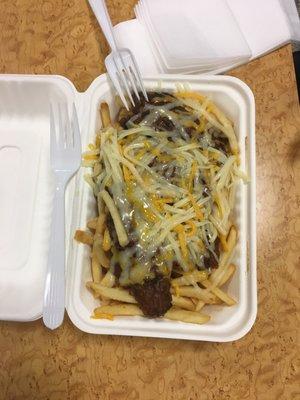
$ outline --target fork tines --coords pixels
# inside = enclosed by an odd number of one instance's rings
[[[127,101],[124,92],[124,90],[126,94],[133,106],[135,106],[135,102],[133,94],[134,93],[136,99],[140,101],[140,92],[146,100],[148,100],[147,93],[144,87],[142,79],[135,59],[133,55],[129,49],[120,49],[120,50],[112,52],[105,60],[106,67],[112,81],[122,101],[127,109],[129,109]]]

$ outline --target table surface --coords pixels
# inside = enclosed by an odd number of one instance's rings
[[[190,341],[88,335],[75,328],[66,315],[64,325],[53,333],[45,329],[41,320],[30,323],[0,322],[0,399],[10,400],[55,399],[109,399],[146,400],[150,399],[219,400],[255,399],[262,400],[278,399],[283,400],[300,399],[299,378],[299,340],[297,336],[299,304],[297,289],[297,271],[299,276],[300,230],[299,215],[300,193],[299,189],[300,167],[300,116],[290,45],[230,72],[230,74],[244,80],[254,92],[256,103],[258,273],[258,318],[251,332],[237,342],[220,344]],[[0,73],[27,73],[60,74],[69,78],[79,90],[85,90],[96,76],[104,72],[104,59],[108,51],[108,46],[85,0],[0,0]],[[134,0],[109,0],[108,5],[114,24],[133,17]]]

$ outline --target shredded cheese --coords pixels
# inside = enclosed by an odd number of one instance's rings
[[[196,229],[197,231],[195,223],[191,220],[190,220],[186,222],[186,225],[190,227],[190,229],[186,234],[187,237],[191,237],[195,235],[196,233]]]
[[[102,253],[109,251],[121,266],[120,285],[130,284],[130,279],[141,280],[146,276],[154,276],[148,264],[154,263],[162,274],[167,275],[172,271],[174,261],[178,262],[178,270],[184,272],[198,270],[199,265],[204,268],[203,257],[215,251],[215,242],[219,237],[224,251],[228,249],[226,237],[230,226],[230,214],[234,200],[234,190],[237,179],[246,177],[238,168],[239,160],[233,126],[220,110],[216,108],[209,98],[183,88],[174,96],[169,96],[165,104],[146,104],[147,117],[142,117],[142,122],[138,123],[135,114],[128,120],[127,125],[134,127],[124,130],[117,125],[104,128],[97,135],[95,144],[89,145],[89,150],[83,155],[84,165],[93,167],[93,174],[86,177],[100,203],[111,215],[119,242],[123,249],[119,251],[114,244],[107,229],[103,229],[103,238],[100,244]],[[138,265],[132,254],[137,254],[137,247],[145,262],[133,271],[132,267]],[[218,148],[216,140],[220,135],[229,142],[225,152],[223,148]],[[197,292],[203,294],[196,282],[191,282]],[[153,126],[159,118],[159,126]],[[129,242],[135,243],[129,246]]]
[[[204,216],[200,208],[200,207],[197,203],[194,197],[190,192],[188,195],[188,196],[190,200],[195,211],[196,216],[200,221],[203,220]]]

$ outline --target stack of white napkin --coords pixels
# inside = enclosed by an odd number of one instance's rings
[[[300,40],[300,24],[294,0],[253,0],[249,1],[239,0],[140,0],[135,8],[136,19],[121,23],[113,28],[118,46],[129,48],[134,54],[144,76],[155,73],[216,73],[225,71],[268,52],[292,40]]]

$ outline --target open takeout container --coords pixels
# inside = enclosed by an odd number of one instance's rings
[[[47,260],[53,196],[53,184],[49,158],[49,102],[66,102],[70,108],[74,102],[78,110],[83,149],[94,140],[95,132],[101,125],[99,110],[100,101],[108,101],[113,115],[117,112],[113,100],[114,94],[106,74],[96,78],[86,92],[80,94],[67,78],[56,76],[0,75],[0,287],[0,320],[29,321],[42,317],[43,292]],[[84,286],[91,279],[89,248],[73,240],[75,229],[85,227],[88,219],[95,215],[95,201],[91,190],[82,177],[86,171],[82,168],[70,182],[66,194],[66,308],[71,320],[80,330],[91,333],[159,337],[214,341],[219,342],[236,340],[246,334],[254,323],[257,307],[256,268],[255,144],[255,108],[253,93],[241,80],[226,76],[207,76],[162,75],[144,80],[147,89],[156,88],[159,82],[161,89],[175,91],[177,82],[188,83],[191,89],[210,96],[233,121],[240,146],[241,168],[249,173],[251,180],[247,185],[240,183],[237,192],[236,206],[234,212],[239,237],[233,261],[238,267],[236,273],[226,289],[230,295],[237,299],[237,305],[230,307],[213,305],[205,307],[205,311],[213,317],[205,326],[161,319],[150,319],[139,317],[117,317],[112,321],[91,318],[92,311],[99,303]]]

